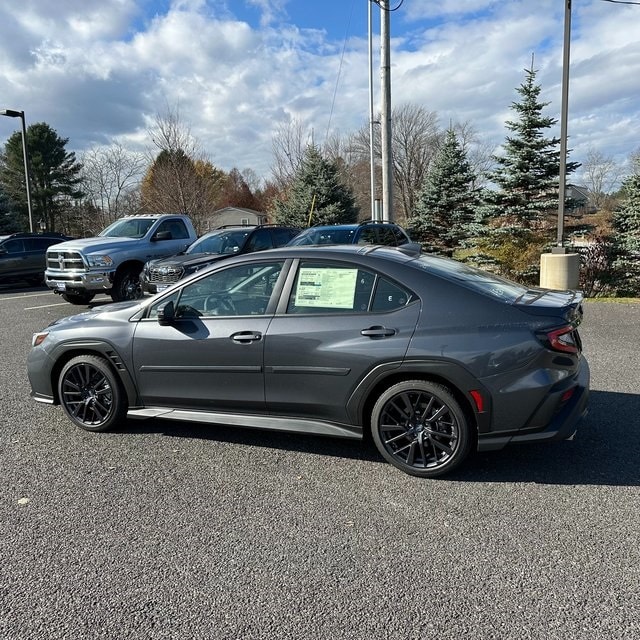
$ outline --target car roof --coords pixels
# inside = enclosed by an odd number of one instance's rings
[[[419,245],[413,243],[399,247],[372,244],[368,245],[345,244],[327,245],[303,245],[287,246],[261,251],[257,253],[244,254],[233,258],[238,260],[242,258],[250,260],[267,256],[271,257],[294,258],[315,258],[319,259],[328,258],[371,257],[398,262],[407,262],[414,259],[420,254]]]

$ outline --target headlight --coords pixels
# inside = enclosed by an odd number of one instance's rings
[[[48,336],[49,332],[45,331],[33,334],[32,339],[32,347],[36,347],[40,345],[46,338]]]
[[[88,255],[87,258],[88,265],[93,268],[98,267],[107,267],[113,265],[113,259],[108,255]]]

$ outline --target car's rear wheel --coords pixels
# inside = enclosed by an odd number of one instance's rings
[[[91,293],[72,293],[68,292],[62,294],[62,298],[66,301],[71,304],[78,305],[87,305],[94,298],[95,294]]]
[[[140,279],[142,268],[129,267],[124,269],[116,275],[111,292],[111,296],[114,302],[131,300],[135,300],[143,297],[143,292]]]
[[[382,393],[373,408],[371,426],[373,439],[382,456],[392,464],[406,473],[421,477],[437,477],[449,472],[460,464],[468,454],[472,443],[472,429],[460,405],[448,389],[441,385],[421,380],[411,380],[395,384]]]
[[[74,357],[63,367],[58,382],[58,393],[62,408],[74,424],[88,431],[106,431],[124,419],[128,408],[125,394],[120,382],[105,359],[94,355],[87,354]]]

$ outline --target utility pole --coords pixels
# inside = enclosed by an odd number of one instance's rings
[[[564,31],[563,65],[562,82],[560,138],[559,194],[557,235],[557,247],[562,248],[563,246],[566,179],[567,137],[569,78],[570,46],[571,16],[571,0],[565,0]],[[562,252],[562,249],[558,249],[557,252]]]
[[[376,178],[375,174],[376,168],[374,146],[375,137],[374,104],[373,77],[373,47],[372,24],[372,8],[373,0],[367,0],[368,4],[368,51],[369,73],[369,136],[370,158],[370,182],[371,204],[371,219],[375,221],[377,219],[376,204]]]
[[[382,94],[381,117],[382,159],[382,179],[383,221],[393,222],[393,172],[391,122],[391,92],[390,69],[390,21],[389,0],[378,0],[381,12],[381,74]]]

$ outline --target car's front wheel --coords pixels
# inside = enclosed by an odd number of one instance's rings
[[[372,411],[371,427],[373,439],[381,455],[392,464],[406,473],[424,478],[441,476],[458,466],[469,453],[472,443],[472,429],[461,407],[450,391],[442,385],[422,380],[412,380],[398,383],[390,387],[380,395]]]
[[[74,424],[88,431],[106,431],[125,418],[128,409],[126,396],[119,380],[104,358],[89,354],[73,357],[63,368],[58,379],[58,394],[62,408]]]

